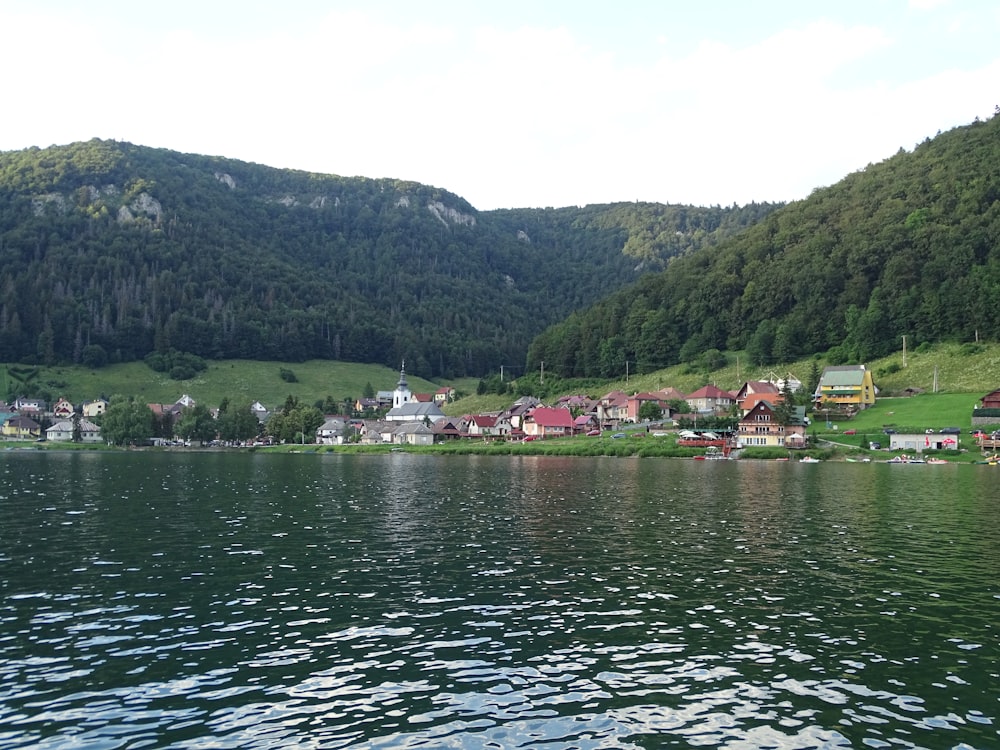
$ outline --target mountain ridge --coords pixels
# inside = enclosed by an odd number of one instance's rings
[[[696,248],[717,243],[775,209],[770,203],[728,208],[627,204],[561,209],[514,209],[482,213],[448,190],[390,178],[345,177],[279,169],[233,160],[94,139],[64,146],[0,153],[0,281],[6,293],[0,308],[0,361],[87,363],[132,361],[155,351],[178,349],[210,359],[245,358],[292,362],[315,358],[377,363],[395,367],[404,357],[416,374],[459,377],[523,365],[529,341],[548,324]]]

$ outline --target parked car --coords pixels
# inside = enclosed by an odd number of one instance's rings
[[[848,429],[850,430],[845,430],[843,434],[846,435],[856,435],[857,433],[856,429]]]
[[[597,429],[594,429],[587,432],[586,435],[592,437],[601,435],[601,430]]]
[[[943,434],[957,435],[961,434],[961,429],[957,427],[947,427],[942,429],[939,431]]]
[[[612,439],[622,439],[627,437],[625,433],[623,433],[619,432],[612,435]]]

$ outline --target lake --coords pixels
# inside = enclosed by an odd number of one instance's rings
[[[1000,645],[1000,500],[998,467],[650,459],[385,455],[4,451],[0,457],[0,748],[660,748],[998,748]]]

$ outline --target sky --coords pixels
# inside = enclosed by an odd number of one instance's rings
[[[716,0],[542,0],[395,2],[173,0],[169,3],[60,0],[0,1],[0,152],[101,138],[327,174],[411,180],[454,192],[481,210],[637,201],[709,206],[795,200],[939,133],[994,114],[1000,101],[1000,4],[993,0],[839,0],[835,2]]]

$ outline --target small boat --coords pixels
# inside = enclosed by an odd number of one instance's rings
[[[732,460],[731,457],[727,451],[720,451],[718,447],[711,446],[706,449],[706,454],[693,457],[696,460]]]
[[[934,465],[946,464],[949,462],[945,460],[940,458],[935,457],[931,457],[926,460],[926,464],[936,464]]]
[[[917,458],[904,455],[900,455],[888,460],[887,463],[896,464],[924,464],[927,462],[923,459]]]
[[[800,463],[818,463],[821,461],[815,457],[809,456],[804,456],[800,459]]]

